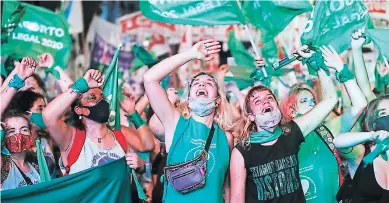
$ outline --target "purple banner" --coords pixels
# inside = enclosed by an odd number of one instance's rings
[[[109,65],[110,62],[114,54],[117,47],[111,45],[106,42],[105,42],[103,38],[97,34],[95,36],[91,58],[93,62],[102,64]],[[119,67],[124,69],[127,70],[131,68],[132,66],[132,62],[134,58],[134,56],[133,52],[131,52],[121,51],[119,57]]]

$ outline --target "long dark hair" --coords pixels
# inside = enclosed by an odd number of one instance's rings
[[[80,130],[85,130],[85,125],[83,124],[81,119],[79,119],[79,115],[75,112],[75,108],[77,107],[81,107],[82,106],[80,97],[79,99],[78,97],[71,105],[71,111],[69,111],[66,115],[66,123]]]
[[[376,113],[377,107],[380,102],[384,100],[389,100],[389,96],[388,94],[384,94],[377,97],[377,98],[373,100],[368,104],[364,113],[364,119],[362,127],[362,130],[365,132],[375,131],[374,121],[376,118]]]

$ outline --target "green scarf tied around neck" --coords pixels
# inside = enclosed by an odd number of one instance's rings
[[[255,143],[255,144],[259,143],[260,144],[270,142],[275,140],[281,136],[282,134],[282,129],[280,128],[276,128],[273,133],[270,132],[265,130],[260,132],[255,132],[250,135],[250,139],[249,142],[251,143]]]
[[[364,166],[365,168],[368,164],[372,164],[375,158],[381,155],[383,159],[388,160],[388,157],[386,151],[388,151],[389,149],[389,138],[387,138],[381,141],[377,141],[375,149],[373,151],[363,158]]]
[[[321,52],[320,51],[316,51],[310,58],[303,58],[302,63],[307,65],[310,76],[311,75],[317,76],[317,73],[319,69],[323,69],[329,77],[330,73],[330,72],[328,68],[324,63],[324,59]]]

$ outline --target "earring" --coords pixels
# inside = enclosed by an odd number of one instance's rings
[[[81,114],[80,116],[79,114],[79,120],[83,119],[82,118]]]

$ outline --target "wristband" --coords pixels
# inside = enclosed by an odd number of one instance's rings
[[[336,72],[336,79],[341,83],[342,83],[346,82],[355,78],[354,74],[350,71],[347,64],[344,64],[343,68],[340,72]]]
[[[25,81],[21,79],[19,75],[17,74],[15,74],[12,78],[8,84],[8,86],[14,88],[18,91],[21,88],[25,86]]]
[[[81,78],[77,80],[71,87],[73,91],[79,95],[84,93],[88,91],[89,89],[89,87],[86,80],[83,78]]]
[[[51,73],[56,79],[60,79],[60,75],[59,71],[56,70],[56,67],[58,66],[54,66],[50,68],[46,68],[45,71],[45,73]]]
[[[328,77],[330,74],[330,72],[328,68],[324,63],[324,58],[322,57],[322,53],[318,51],[319,52],[315,52],[310,58],[304,58],[302,61],[302,63],[307,65],[310,76],[311,75],[317,76],[317,73],[319,69],[323,69],[326,73]]]
[[[131,121],[136,129],[140,128],[143,125],[147,123],[142,119],[137,111],[136,111],[130,115],[127,116],[129,120],[130,121]]]

